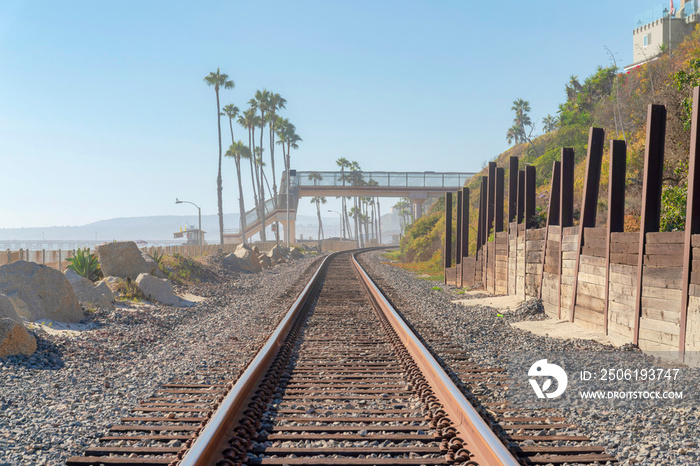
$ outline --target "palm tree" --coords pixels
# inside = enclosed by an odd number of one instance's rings
[[[549,114],[545,117],[544,117],[542,122],[543,124],[543,131],[546,133],[553,131],[557,129],[559,125],[558,117]]]
[[[214,86],[216,96],[217,110],[218,135],[219,151],[218,165],[217,188],[218,211],[220,236],[220,244],[224,245],[223,230],[223,216],[222,193],[222,153],[221,130],[220,118],[221,114],[220,107],[219,89],[222,87],[225,89],[232,89],[235,85],[233,81],[228,79],[228,75],[221,73],[218,67],[216,72],[210,72],[203,80],[210,86]]]
[[[515,112],[514,124],[508,132],[507,138],[510,142],[511,131],[515,132],[517,135],[516,143],[521,142],[529,142],[530,145],[536,156],[537,155],[537,151],[534,146],[530,137],[534,130],[534,126],[528,114],[531,110],[529,102],[523,99],[519,98],[514,101],[511,109]],[[525,126],[530,126],[530,131],[528,134],[525,130]]]
[[[342,208],[343,214],[342,218],[343,224],[343,230],[347,232],[350,239],[352,239],[352,235],[349,226],[348,215],[346,201],[346,197],[341,197]],[[351,164],[349,160],[343,157],[337,159],[336,163],[340,168],[341,173],[340,180],[345,186],[346,178],[344,172],[345,168],[350,168]]]
[[[258,123],[260,127],[260,143],[258,148],[261,160],[262,162],[263,146],[263,135],[264,127],[266,122],[265,115],[268,110],[269,106],[270,92],[265,89],[263,91],[257,90],[253,98],[249,100],[249,104],[253,109],[260,111],[260,117]],[[264,243],[266,240],[265,223],[265,199],[264,188],[261,183],[259,195],[259,199],[261,206],[261,220],[262,224],[261,233],[261,239]],[[261,171],[263,164],[259,164]],[[264,176],[264,171],[261,178],[261,180]]]
[[[254,171],[254,157],[252,156],[254,147],[254,128],[256,124],[256,117],[254,109],[248,109],[242,113],[238,118],[238,123],[248,130],[248,137],[249,141],[247,154],[242,154],[242,158],[246,158],[250,161],[251,181],[253,186],[254,202],[254,206],[256,210],[259,209],[258,188],[257,189],[256,177]]]
[[[244,154],[250,155],[249,148],[242,143],[242,141],[236,141],[238,142],[233,142],[226,154],[227,157],[233,157],[235,162],[239,189],[239,200],[240,222],[240,228],[242,241],[245,245],[246,241],[246,236],[245,209],[241,177],[240,161]]]
[[[285,108],[286,103],[286,99],[283,98],[278,94],[271,93],[268,102],[268,118],[269,126],[270,148],[271,167],[273,176],[273,192],[276,199],[277,197],[277,190],[274,153],[275,133],[274,128],[277,118],[276,112],[281,109]]]
[[[311,200],[311,204],[315,203],[317,208],[317,215],[319,224],[318,233],[318,238],[320,242],[324,237],[323,231],[322,222],[320,210],[320,205],[327,203],[325,196],[314,196]]]

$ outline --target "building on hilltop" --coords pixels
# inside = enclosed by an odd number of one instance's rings
[[[623,68],[627,71],[657,58],[665,50],[672,50],[673,46],[681,42],[685,36],[693,30],[700,20],[699,0],[677,0],[678,6],[669,8],[674,2],[669,5],[660,5],[634,17],[633,42],[633,63]]]

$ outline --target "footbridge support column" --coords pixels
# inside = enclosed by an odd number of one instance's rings
[[[412,204],[413,216],[415,220],[421,218],[423,214],[423,205],[427,199],[427,193],[410,193],[409,199]]]

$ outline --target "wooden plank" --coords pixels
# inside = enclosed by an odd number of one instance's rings
[[[642,293],[642,297],[652,297],[656,299],[660,299],[675,302],[680,302],[682,294],[682,292],[680,289],[676,289],[662,288],[650,286],[643,286]]]
[[[611,235],[611,243],[620,243],[624,242],[629,243],[634,243],[638,244],[640,234],[637,232],[612,232]]]
[[[692,247],[697,248],[695,247],[700,247],[700,234],[693,234],[691,238],[692,246]]]
[[[650,255],[644,254],[644,266],[655,267],[682,267],[682,254],[678,255],[664,255],[660,254]]]
[[[646,234],[646,244],[659,243],[666,244],[673,243],[682,245],[684,242],[684,231],[676,231],[672,232],[650,232]]]
[[[618,264],[634,266],[638,265],[638,254],[618,254],[610,253],[610,260],[611,264]]]
[[[634,295],[636,292],[636,281],[634,277],[626,274],[621,274],[615,273],[611,271],[610,274],[609,281],[610,289],[629,294]],[[627,288],[622,289],[623,286]]]
[[[603,298],[600,298],[586,295],[586,294],[579,293],[577,297],[577,306],[581,306],[593,311],[599,312],[603,312],[605,302]]]
[[[532,229],[528,230],[527,237],[528,241],[533,240],[543,240],[545,235],[545,229],[543,228],[540,228],[536,229]]]
[[[632,330],[629,326],[620,324],[609,319],[608,326],[609,334],[614,334],[619,336],[626,340],[631,341],[632,335]]]
[[[582,247],[581,253],[582,255],[591,256],[602,258],[604,258],[606,254],[606,250],[605,246],[592,246],[586,245]]]
[[[653,309],[642,307],[642,317],[659,321],[673,323],[679,325],[680,323],[680,311],[671,311],[665,310]],[[644,297],[642,306],[644,306]]]
[[[590,284],[600,285],[603,290],[605,286],[605,276],[600,274],[592,274],[579,270],[578,278],[579,282],[582,282]]]
[[[648,267],[644,267],[642,283],[643,286],[654,286],[662,288],[668,288],[681,289],[682,275],[682,268]]]
[[[602,285],[590,283],[583,281],[578,281],[577,288],[577,294],[585,294],[589,296],[596,297],[604,298],[605,294],[605,287]]]
[[[638,250],[639,248],[638,243],[624,242],[619,242],[617,243],[611,243],[611,253],[620,254],[638,254]]]
[[[678,348],[680,327],[678,324],[655,320],[642,317],[640,320],[640,331],[639,338],[653,342],[675,345]]]
[[[689,293],[691,296],[700,297],[700,285],[695,284],[691,284],[689,288]]]
[[[629,275],[635,276],[636,270],[636,262],[634,266],[619,264],[610,264],[610,271],[613,273]],[[636,283],[636,281],[632,283]],[[634,281],[634,276],[633,278]]]
[[[667,254],[678,255],[682,255],[684,251],[684,244],[653,243],[645,245],[645,254],[651,255],[658,254],[669,255]]]
[[[605,258],[598,257],[592,256],[581,255],[580,262],[580,264],[584,264],[592,266],[598,266],[603,268],[607,265],[606,262]]]
[[[594,311],[584,307],[582,307],[577,304],[575,307],[575,321],[582,321],[590,323],[602,327],[603,325],[603,315],[602,311]]]
[[[562,242],[562,244],[561,248],[563,252],[567,252],[572,251],[576,252],[578,247],[578,243],[576,242]]]
[[[592,239],[605,240],[607,236],[607,229],[604,227],[595,227],[597,228],[585,227],[584,230],[584,238]]]

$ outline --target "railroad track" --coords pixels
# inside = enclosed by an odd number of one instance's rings
[[[181,465],[300,464],[328,465],[351,464],[455,464],[472,465],[519,464],[535,458],[556,458],[543,450],[519,450],[517,456],[509,451],[488,424],[490,413],[482,407],[477,411],[421,342],[381,294],[354,259],[347,253],[328,257],[257,356],[235,382],[223,367],[220,378],[168,385],[136,410],[142,414],[124,420],[124,425],[112,427],[110,434],[100,439],[105,446],[88,449],[84,456],[71,458],[67,464]],[[470,376],[493,387],[503,383],[498,370],[468,367]],[[499,432],[522,431],[543,423],[544,418],[502,418],[512,426]],[[443,349],[460,361],[459,349],[447,345]],[[569,448],[569,452],[582,460],[581,451]],[[577,462],[572,455],[568,462]]]

